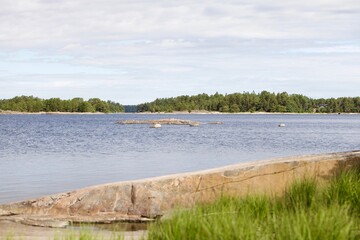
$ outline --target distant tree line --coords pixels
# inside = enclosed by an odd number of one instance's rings
[[[82,98],[75,98],[68,100],[64,100],[57,98],[43,99],[31,96],[18,96],[11,99],[4,99],[0,100],[0,110],[6,110],[24,112],[99,112],[108,113],[123,112],[124,108],[121,104],[110,101],[104,101],[97,98],[92,98],[86,101]]]
[[[65,100],[58,98],[43,99],[31,96],[18,96],[11,99],[0,99],[0,110],[6,110],[24,112],[101,112],[105,113],[124,112],[162,112],[185,111],[191,112],[197,110],[214,111],[235,113],[238,112],[269,112],[310,113],[314,112],[325,113],[360,113],[360,97],[347,97],[322,99],[315,99],[299,94],[288,94],[287,92],[277,93],[273,93],[266,91],[262,91],[261,93],[249,92],[226,94],[225,95],[217,93],[210,95],[204,93],[192,96],[187,95],[170,98],[159,98],[154,101],[137,105],[124,105],[110,101],[104,101],[98,98],[92,98],[86,101],[82,98],[76,98]]]
[[[335,113],[339,112],[346,113],[360,113],[360,97],[347,97],[323,99],[313,99],[300,94],[288,94],[287,92],[277,93],[273,93],[266,91],[262,91],[261,93],[249,92],[226,94],[225,95],[217,93],[212,95],[204,94],[206,93],[193,96],[180,96],[172,98],[159,98],[152,102],[145,103],[138,105],[138,112],[162,112],[185,111],[203,110],[210,111],[229,112],[233,113],[240,112],[267,112],[310,113],[314,112],[327,113]]]

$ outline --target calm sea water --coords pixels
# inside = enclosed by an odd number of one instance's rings
[[[15,201],[66,191],[97,184],[150,177],[217,167],[235,163],[292,155],[345,151],[360,149],[360,115],[163,115],[116,114],[112,115],[0,115],[0,203]],[[123,125],[115,124],[117,120],[132,119],[153,119],[169,117],[194,120],[203,122],[222,121],[224,125],[202,125],[198,127],[180,126],[164,126],[159,129],[153,129],[146,125]],[[279,123],[285,123],[287,127],[279,128]]]

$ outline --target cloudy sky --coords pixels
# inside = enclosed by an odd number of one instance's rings
[[[117,101],[123,104],[134,104],[153,100],[158,97],[165,97],[203,93],[228,93],[248,91],[262,91],[300,93],[312,97],[360,96],[360,0],[354,0],[195,0],[43,0],[0,0],[0,98],[9,98],[19,95],[34,95],[42,98],[57,97],[66,99],[76,97],[90,98],[95,97]]]

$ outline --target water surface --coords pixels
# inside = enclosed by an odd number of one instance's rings
[[[240,162],[251,161],[283,156],[356,150],[360,148],[360,115],[257,115],[170,115],[115,114],[111,115],[0,115],[0,203],[15,201],[66,191],[97,184],[150,177],[212,168]],[[205,124],[198,127],[178,126],[164,126],[159,129],[153,129],[146,125],[123,125],[115,124],[117,120],[134,119],[156,119],[169,117],[194,120],[203,122],[222,121],[222,125]],[[285,123],[287,127],[281,128],[277,126],[281,123]]]

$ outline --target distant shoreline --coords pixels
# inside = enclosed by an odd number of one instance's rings
[[[4,111],[0,110],[0,114],[7,115],[73,115],[94,114],[106,114],[108,113],[96,112],[28,112],[10,111]]]
[[[228,112],[208,111],[193,111],[189,113],[188,111],[175,111],[173,112],[143,112],[131,113],[134,114],[147,114],[152,115],[163,114],[167,115],[186,114],[197,114],[202,115],[200,114],[219,115],[224,115],[228,114],[233,115],[301,115],[340,115],[344,114],[349,115],[355,115],[360,114],[360,113],[332,113],[306,113],[286,112],[240,112],[232,113]],[[127,114],[132,114],[130,113],[124,113]]]
[[[341,114],[350,115],[356,115],[360,113],[321,113],[303,113],[281,112],[240,112],[232,113],[228,112],[208,111],[190,111],[192,112],[185,111],[163,112],[118,112],[114,113],[92,112],[30,112],[8,111],[0,110],[0,115],[86,115],[117,114],[128,114],[151,115],[156,115],[160,114],[167,115],[184,115],[188,114],[193,115],[227,115],[225,114],[232,115],[343,115]]]

